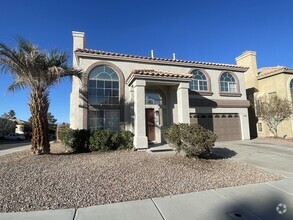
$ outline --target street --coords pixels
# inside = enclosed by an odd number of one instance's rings
[[[19,141],[7,140],[0,140],[0,151],[5,150],[16,148],[24,146],[30,145],[30,140]]]

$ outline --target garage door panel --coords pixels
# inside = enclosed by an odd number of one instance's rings
[[[231,114],[227,114],[224,113],[220,114],[191,114],[190,118],[192,119],[190,120],[192,124],[197,123],[206,128],[214,132],[218,137],[217,141],[226,141],[237,140],[241,140],[241,127],[239,115],[235,113]]]

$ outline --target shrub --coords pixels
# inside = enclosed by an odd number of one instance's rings
[[[197,124],[187,125],[189,124],[174,124],[164,132],[164,136],[166,140],[176,151],[181,152],[181,151],[187,156],[201,156],[202,154],[210,152],[211,149],[215,142],[217,137],[212,131],[208,130]]]
[[[74,130],[69,128],[65,128],[59,131],[59,138],[65,146],[67,146],[73,149],[75,153],[76,152],[88,152],[89,150],[89,142],[90,134],[88,130],[83,129],[79,130],[80,129]]]
[[[133,148],[133,139],[134,135],[133,133],[129,131],[121,130],[119,133],[119,147],[117,148],[122,149],[129,149]]]
[[[110,130],[98,130],[93,133],[90,138],[90,142],[89,147],[91,151],[105,151],[121,149],[129,149],[133,147],[133,135],[131,132],[122,130],[118,133],[113,132]]]
[[[91,136],[89,142],[89,147],[91,151],[104,151],[113,150],[117,147],[115,145],[114,147],[113,140],[114,132],[113,132],[110,130],[96,130]]]

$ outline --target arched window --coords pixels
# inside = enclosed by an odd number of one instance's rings
[[[154,87],[148,87],[146,88],[145,97],[145,104],[158,105],[165,105],[166,100],[164,95],[162,91],[158,88]]]
[[[205,74],[198,70],[194,70],[193,72],[192,70],[192,75],[193,73],[194,77],[190,82],[190,90],[197,91],[208,91],[208,84],[207,79],[205,75]]]
[[[220,80],[221,84],[221,92],[237,92],[237,84],[235,79],[233,75],[227,72],[224,72],[221,76]]]
[[[93,105],[108,104],[119,104],[119,79],[117,74],[111,67],[105,66],[100,66],[96,67],[91,71],[89,75],[89,79],[88,96],[89,104]]]
[[[98,66],[91,70],[89,74],[88,85],[88,103],[92,106],[94,110],[89,110],[89,127],[91,131],[95,130],[99,130],[109,129],[114,131],[118,131],[120,126],[120,116],[119,103],[119,79],[118,75],[115,70],[108,66],[102,65],[103,66]]]
[[[291,100],[293,104],[293,79],[291,79],[290,84]]]

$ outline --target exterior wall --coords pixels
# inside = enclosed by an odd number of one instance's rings
[[[245,82],[246,88],[258,88],[258,82],[256,78],[257,76],[258,71],[257,68],[256,56],[256,52],[252,51],[246,51],[241,55],[236,58],[236,61],[237,65],[245,67],[249,67],[249,68],[245,73]]]
[[[264,78],[259,80],[259,93],[256,94],[256,96],[261,96],[276,92],[277,95],[282,98],[287,98],[285,99],[291,100],[291,95],[289,87],[290,80],[293,78],[293,76],[289,74],[279,74],[270,77]],[[290,119],[282,122],[278,127],[278,136],[292,138],[293,136],[293,120],[292,118]],[[269,130],[265,122],[263,122],[260,117],[258,123],[262,123],[262,131],[258,130],[258,134],[260,137],[273,136],[273,135]]]
[[[15,133],[20,134],[24,134],[24,125],[18,125],[20,124],[16,125]]]

